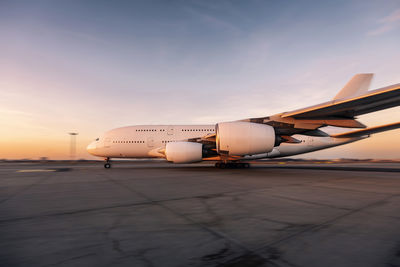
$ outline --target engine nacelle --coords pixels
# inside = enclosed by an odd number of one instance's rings
[[[167,143],[165,151],[165,155],[167,160],[172,162],[175,163],[190,163],[202,161],[202,144],[198,143],[188,142],[170,142],[172,143]]]
[[[275,143],[275,133],[274,128],[268,125],[246,122],[226,122],[216,124],[216,144],[218,153],[238,156],[251,155],[271,152]]]

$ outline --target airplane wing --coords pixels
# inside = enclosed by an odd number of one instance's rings
[[[303,134],[313,136],[329,136],[318,128],[328,126],[352,128],[366,128],[366,126],[357,120],[356,116],[393,107],[400,105],[400,84],[397,84],[371,91],[367,91],[369,85],[372,78],[372,74],[359,74],[354,76],[336,96],[333,100],[320,104],[288,112],[282,113],[267,117],[245,119],[244,121],[267,124],[273,126],[277,135],[284,135]]]
[[[293,111],[284,113],[280,116],[284,118],[288,117],[299,118],[309,118],[333,116],[337,117],[352,118],[356,116],[393,107],[400,105],[400,84],[396,84],[387,87],[367,92],[355,97],[346,98],[339,100],[334,100],[317,105]]]
[[[400,122],[381,126],[368,128],[363,124],[357,120],[356,116],[400,105],[400,83],[372,91],[367,91],[372,78],[372,74],[356,74],[335,97],[333,100],[318,105],[265,117],[245,119],[241,121],[270,125],[274,128],[276,134],[281,142],[290,143],[300,143],[291,135],[298,134],[325,137],[329,136],[338,138],[362,136],[393,129],[400,128]],[[212,154],[216,152],[216,134],[209,134],[202,137],[190,139],[186,141],[202,143]],[[325,126],[332,126],[350,128],[367,128],[362,130],[353,131],[342,134],[330,135],[318,129]]]
[[[370,127],[365,129],[357,130],[349,132],[337,134],[330,135],[333,137],[340,138],[359,137],[377,133],[381,132],[395,129],[400,128],[400,122],[395,122],[397,123],[393,123],[385,125],[380,126]]]

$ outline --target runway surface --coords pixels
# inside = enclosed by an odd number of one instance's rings
[[[292,266],[400,266],[400,165],[394,164],[256,164],[250,169],[215,169],[211,164],[185,165],[140,162],[136,163],[115,163],[112,169],[104,169],[101,163],[49,164],[34,164],[0,163],[0,266]]]

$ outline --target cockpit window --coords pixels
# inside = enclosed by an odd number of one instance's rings
[[[99,138],[96,138],[95,141],[99,141]]]

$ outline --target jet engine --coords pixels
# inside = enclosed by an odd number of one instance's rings
[[[167,160],[172,162],[175,163],[190,163],[202,161],[202,147],[203,145],[199,143],[187,142],[170,142],[172,143],[167,143],[165,151],[165,155]]]
[[[221,154],[226,154],[236,156],[252,155],[271,152],[275,143],[275,132],[273,126],[248,122],[226,122],[216,124],[216,142],[217,152]]]

